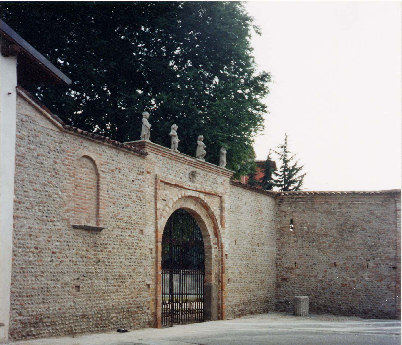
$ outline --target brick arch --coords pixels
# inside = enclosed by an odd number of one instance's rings
[[[209,216],[212,220],[216,222],[216,226],[213,228],[217,230],[216,235],[220,240],[220,235],[219,226],[216,221],[217,217],[212,209],[209,205],[205,197],[201,194],[197,192],[193,191],[181,191],[176,194],[176,199],[171,199],[163,203],[161,210],[161,217],[162,223],[166,223],[167,220],[174,211],[171,209],[178,209],[176,204],[180,202],[184,202],[187,200],[193,200],[201,205],[208,212]]]
[[[198,224],[201,230],[204,242],[205,262],[205,289],[206,311],[206,320],[225,319],[225,305],[224,301],[225,291],[225,273],[223,244],[218,221],[213,211],[205,199],[193,193],[180,192],[177,200],[166,203],[162,209],[158,232],[160,240],[162,239],[164,228],[168,219],[172,213],[179,209],[184,209],[194,217]],[[159,276],[157,280],[156,293],[156,327],[160,327],[161,323],[161,288],[160,284],[161,280],[161,255],[158,255],[157,263],[157,273]],[[161,244],[157,250],[161,253]]]
[[[88,155],[84,154],[77,159],[75,164],[73,185],[74,187],[72,192],[74,203],[74,219],[76,224],[98,226],[100,221],[100,186],[99,171],[96,163],[94,159]]]

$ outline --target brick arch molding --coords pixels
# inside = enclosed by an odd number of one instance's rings
[[[210,320],[225,319],[225,268],[223,244],[219,224],[213,211],[206,201],[197,196],[191,195],[181,195],[177,200],[168,205],[168,209],[163,212],[165,216],[160,220],[158,232],[160,240],[157,243],[157,251],[156,270],[157,274],[156,285],[156,306],[155,325],[157,328],[161,327],[161,243],[164,228],[168,219],[172,213],[179,209],[184,209],[190,213],[196,220],[201,230],[204,242],[205,260],[205,301],[206,305],[205,310],[205,319]]]

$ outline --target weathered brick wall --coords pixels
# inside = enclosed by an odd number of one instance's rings
[[[310,311],[320,313],[327,313],[382,318],[399,318],[400,294],[400,226],[399,222],[400,206],[400,192],[332,194],[327,193],[311,194],[288,194],[277,199],[278,208],[277,219],[278,224],[277,243],[277,309],[291,311],[293,295],[310,295]],[[290,230],[290,219],[293,219],[294,229]]]
[[[74,204],[73,216],[75,223],[73,224],[81,225],[85,224],[88,225],[97,226],[99,222],[99,175],[96,164],[89,156],[82,156],[75,164],[74,188],[72,196]]]
[[[228,280],[227,285],[227,317],[234,317],[248,314],[268,312],[273,310],[275,305],[275,290],[276,274],[275,261],[276,253],[275,204],[274,198],[264,193],[258,193],[232,184],[228,200],[227,215],[227,225],[225,233],[226,264]]]
[[[206,245],[212,252],[206,256],[208,262],[207,283],[215,288],[213,314],[217,317],[231,316],[268,310],[273,305],[274,285],[274,255],[273,198],[230,185],[230,172],[215,166],[152,144],[146,146],[147,156],[132,152],[65,130],[47,118],[25,98],[18,97],[15,219],[12,282],[12,301],[10,337],[16,339],[113,330],[119,327],[132,328],[154,326],[157,306],[156,256],[158,252],[155,240],[156,233],[162,234],[164,224],[176,206],[187,207],[198,213],[205,225]],[[72,227],[77,224],[102,227],[101,232]],[[250,210],[259,216],[250,217]],[[253,252],[253,260],[247,258]]]
[[[205,250],[206,269],[205,274],[205,288],[212,287],[215,291],[212,304],[212,319],[224,317],[225,311],[222,288],[226,279],[224,275],[224,263],[222,238],[225,226],[225,196],[228,191],[231,172],[206,162],[201,162],[189,156],[172,152],[168,149],[152,143],[134,142],[133,147],[142,147],[149,153],[146,160],[154,177],[152,189],[156,181],[155,192],[151,197],[152,201],[147,210],[152,230],[161,241],[165,223],[176,207],[188,208],[200,222],[204,223],[205,227],[199,224],[203,233]],[[160,252],[160,247],[155,249]],[[157,282],[156,286],[161,283]]]
[[[283,308],[294,294],[310,294],[313,310],[368,315],[373,309],[375,316],[395,316],[395,281],[400,271],[398,246],[399,224],[394,212],[401,212],[395,194],[282,197],[275,198],[274,194],[251,190],[231,182],[229,171],[153,144],[135,143],[124,145],[78,133],[61,125],[28,98],[19,96],[17,106],[16,162],[10,338],[17,339],[114,330],[119,327],[131,329],[156,325],[160,304],[156,271],[160,257],[160,242],[166,220],[177,207],[188,208],[200,221],[206,249],[206,285],[214,292],[211,313],[212,317],[230,317],[274,310],[276,288],[279,307]],[[294,219],[295,229],[293,233],[288,232],[290,216]],[[92,226],[92,230],[72,227],[78,224]]]
[[[15,219],[13,243],[13,257],[11,299],[11,338],[16,339],[112,330],[118,327],[134,328],[152,326],[151,300],[153,296],[151,289],[154,278],[154,233],[146,230],[146,218],[142,216],[148,201],[144,198],[149,177],[144,157],[61,131],[46,119],[20,96],[18,102],[15,191]],[[100,204],[100,225],[106,228],[99,232],[74,229],[71,225],[75,223],[75,193],[74,174],[83,155],[91,157],[96,164],[99,172]],[[89,191],[89,197],[93,198],[93,192]]]

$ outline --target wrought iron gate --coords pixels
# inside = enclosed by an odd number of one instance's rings
[[[162,325],[167,326],[204,321],[204,246],[201,231],[195,219],[186,210],[180,209],[172,214],[168,220],[165,227],[162,240]]]

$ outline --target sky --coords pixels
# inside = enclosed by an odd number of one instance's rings
[[[265,159],[269,150],[283,142],[284,134],[288,133],[290,150],[295,153],[307,172],[302,190],[377,190],[401,188],[401,7],[400,2],[247,2],[246,7],[261,30],[261,36],[255,35],[251,39],[258,68],[271,72],[270,93],[266,99],[269,111],[265,121],[265,130],[255,141],[256,159]]]

